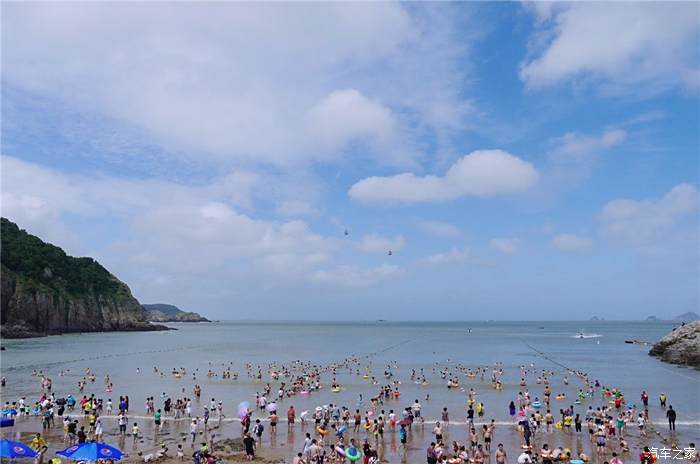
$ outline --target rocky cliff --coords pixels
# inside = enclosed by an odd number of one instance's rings
[[[649,354],[658,357],[664,361],[675,364],[680,364],[700,368],[700,321],[694,321],[675,328],[652,347]]]
[[[146,311],[148,320],[154,322],[211,322],[207,319],[196,312],[186,312],[173,305],[163,304],[144,304],[143,306]]]
[[[72,332],[105,331],[123,330],[127,331],[168,330],[163,326],[150,324],[141,305],[132,295],[128,287],[91,258],[76,258],[66,255],[64,251],[29,234],[7,219],[2,218],[1,237],[2,241],[0,279],[0,331],[3,338],[27,337]]]

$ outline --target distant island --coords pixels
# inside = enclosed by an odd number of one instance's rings
[[[171,330],[167,326],[153,324],[148,321],[146,312],[127,286],[92,258],[68,256],[61,248],[45,242],[21,229],[9,219],[1,218],[1,290],[0,333],[3,338],[22,338],[76,332]]]
[[[144,304],[142,305],[146,312],[148,320],[152,322],[211,322],[206,318],[195,312],[187,312],[182,310],[176,306],[168,304]]]
[[[591,321],[605,321],[605,319],[601,317],[595,316],[594,316],[589,319]]]
[[[670,322],[668,321],[677,322],[689,322],[693,321],[700,320],[700,314],[690,311],[679,315],[672,319],[665,319],[652,315],[648,316],[645,321],[653,322],[657,321]]]

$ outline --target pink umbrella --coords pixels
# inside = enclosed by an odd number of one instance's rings
[[[238,415],[241,420],[245,418],[248,414],[249,408],[249,403],[245,401],[241,402],[238,406]]]

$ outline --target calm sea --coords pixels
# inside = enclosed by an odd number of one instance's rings
[[[637,402],[643,389],[650,393],[652,417],[662,417],[657,400],[659,393],[664,392],[678,412],[678,422],[697,423],[700,419],[700,371],[665,364],[647,355],[649,347],[623,343],[627,339],[655,341],[671,330],[673,324],[658,322],[378,322],[356,323],[266,322],[225,322],[193,324],[172,324],[179,330],[165,332],[80,334],[21,340],[3,340],[2,374],[8,381],[2,392],[3,401],[12,401],[21,396],[36,398],[40,390],[39,380],[31,372],[42,371],[52,377],[56,394],[77,393],[77,384],[89,367],[97,376],[97,381],[85,389],[104,398],[127,394],[131,397],[132,414],[143,413],[143,400],[148,396],[192,397],[191,372],[199,369],[196,383],[202,386],[204,399],[215,398],[224,402],[224,412],[233,417],[239,401],[252,401],[264,384],[246,377],[245,364],[264,365],[298,360],[325,363],[340,361],[351,355],[369,355],[364,364],[371,362],[373,374],[381,381],[384,369],[391,361],[399,364],[393,372],[401,382],[402,399],[393,406],[397,410],[418,398],[422,401],[429,394],[432,400],[424,403],[424,416],[437,417],[442,407],[448,407],[455,419],[460,419],[465,407],[465,395],[458,390],[448,390],[439,375],[433,373],[433,366],[458,363],[472,367],[504,363],[503,391],[498,392],[491,388],[487,374],[486,381],[461,379],[462,387],[477,389],[479,401],[485,402],[487,417],[505,421],[508,417],[507,405],[520,389],[518,365],[532,365],[557,371],[553,381],[553,393],[565,392],[572,401],[581,384],[572,378],[569,386],[563,385],[564,367],[588,373],[603,385],[622,389],[630,402]],[[299,411],[330,403],[356,407],[359,394],[367,398],[377,391],[368,381],[344,371],[337,376],[345,390],[334,394],[327,388],[309,398],[296,397],[291,400]],[[220,373],[225,364],[241,374],[237,381],[205,376],[208,368]],[[189,374],[180,380],[168,375],[163,378],[153,373],[154,366],[167,371],[184,366]],[[410,382],[411,368],[426,370],[430,384],[426,386]],[[108,373],[114,385],[113,393],[105,393],[103,379]],[[573,338],[580,331],[599,336],[583,339]],[[535,396],[542,389],[530,380],[530,389]],[[327,373],[323,379],[328,385],[331,376]]]

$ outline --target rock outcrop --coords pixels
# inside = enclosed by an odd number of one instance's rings
[[[146,313],[126,285],[91,258],[76,258],[66,255],[64,251],[29,234],[7,219],[2,218],[2,266],[0,270],[0,333],[4,339],[76,332],[169,330],[166,326],[152,324],[147,320]]]
[[[700,321],[696,321],[687,323],[675,328],[652,347],[649,354],[669,363],[685,365],[700,368]]]
[[[154,322],[210,322],[208,319],[195,312],[186,312],[173,305],[165,304],[143,304],[142,306],[146,311],[148,320]]]

